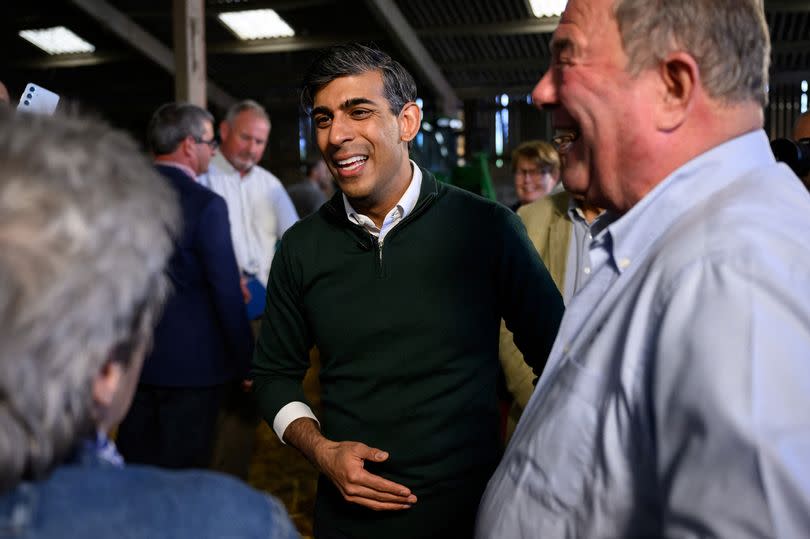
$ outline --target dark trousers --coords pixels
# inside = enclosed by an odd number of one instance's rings
[[[255,444],[256,432],[260,419],[253,393],[248,393],[243,390],[241,379],[227,384],[222,406],[217,424],[211,469],[229,474],[246,481],[248,480],[251,461]]]
[[[256,430],[259,424],[260,418],[255,398],[252,393],[245,392],[242,388],[242,380],[238,379],[226,385],[226,387],[217,425],[217,431],[210,468],[214,470],[229,474],[248,482],[249,474],[256,437]],[[261,317],[250,321],[252,333],[255,341],[257,340],[261,324]],[[253,278],[254,283],[258,282]]]
[[[222,398],[223,386],[196,388],[180,388],[143,385],[138,386],[131,408],[119,427],[116,443],[125,460],[130,463],[146,464],[167,468],[207,468],[211,457],[217,418]]]

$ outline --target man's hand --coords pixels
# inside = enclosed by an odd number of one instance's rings
[[[240,287],[243,297],[244,303],[246,304],[250,303],[252,296],[247,285],[248,285],[248,278],[244,276],[240,276]]]
[[[292,422],[284,432],[284,439],[304,453],[315,466],[333,482],[346,500],[374,510],[400,510],[409,508],[418,500],[408,488],[366,471],[364,465],[365,460],[376,462],[382,462],[388,459],[388,453],[379,449],[370,447],[360,442],[334,442],[322,436],[315,422],[307,418],[301,418]]]
[[[364,460],[382,462],[388,459],[388,453],[379,449],[370,447],[360,442],[333,442],[324,438],[315,451],[317,463],[322,472],[330,478],[340,491],[345,500],[376,510],[398,510],[410,508],[417,500],[408,488],[366,471],[364,467]]]

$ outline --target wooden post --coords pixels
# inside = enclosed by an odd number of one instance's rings
[[[188,102],[206,108],[207,104],[206,83],[206,56],[205,31],[204,0],[173,0],[173,34],[175,65],[175,97],[178,102]]]

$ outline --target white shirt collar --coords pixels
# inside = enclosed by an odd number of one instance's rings
[[[350,222],[364,227],[373,235],[379,237],[381,241],[388,232],[397,224],[413,211],[417,203],[419,195],[421,191],[422,175],[420,168],[411,160],[410,162],[413,173],[411,181],[408,187],[396,205],[389,212],[384,219],[382,227],[378,228],[370,218],[356,212],[349,202],[345,194],[342,195],[345,211]]]
[[[228,160],[220,150],[213,157],[209,166],[209,175],[235,176],[244,180],[251,176],[252,172],[259,166],[258,163],[251,168],[245,176],[241,176],[241,174]]]

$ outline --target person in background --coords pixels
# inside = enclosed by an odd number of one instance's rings
[[[810,139],[810,110],[801,115],[797,120],[793,130],[792,137],[794,141],[798,141],[802,139]],[[810,191],[810,171],[802,178],[801,178],[805,186]]]
[[[0,113],[0,392],[0,527],[4,536],[43,539],[80,539],[121,535],[135,539],[159,537],[188,538],[291,538],[298,537],[281,503],[230,478],[202,471],[180,473],[136,465],[125,465],[106,433],[119,421],[129,406],[162,304],[170,288],[165,269],[181,224],[176,194],[151,167],[130,137],[99,122],[76,118]]]
[[[175,291],[167,303],[155,330],[154,345],[145,364],[132,407],[118,430],[119,447],[127,460],[172,468],[203,468],[210,464],[218,415],[226,384],[234,380],[240,382],[247,377],[253,341],[239,284],[240,279],[229,232],[227,207],[223,198],[196,183],[196,175],[206,171],[216,146],[211,114],[192,104],[168,103],[158,108],[149,122],[148,139],[157,170],[177,194],[183,214],[183,227],[168,267],[168,273]]]
[[[298,215],[290,198],[279,179],[269,171],[259,165],[265,150],[270,133],[271,125],[268,114],[262,106],[251,100],[245,100],[232,105],[219,127],[221,142],[220,152],[213,158],[207,175],[201,176],[201,183],[223,197],[227,204],[236,259],[243,274],[247,278],[253,299],[262,303],[254,308],[257,313],[263,312],[264,289],[278,242],[289,227],[298,220]]]
[[[305,179],[292,185],[288,189],[288,193],[293,202],[300,217],[303,218],[317,211],[334,193],[333,178],[322,158],[307,164]]]
[[[548,110],[564,154],[562,176],[569,191],[613,216],[589,244],[590,279],[569,303],[545,370],[480,504],[476,534],[477,538],[732,537],[805,537],[810,526],[810,396],[810,235],[810,196],[787,166],[776,163],[763,127],[768,88],[770,44],[762,0],[569,0],[551,41],[552,63],[533,91],[533,102]]]
[[[520,207],[530,203],[549,194],[558,184],[560,173],[560,156],[552,145],[544,141],[532,140],[520,144],[512,153],[512,166],[515,184],[515,188],[518,200],[512,207],[514,212]]]
[[[222,142],[219,153],[214,156],[208,173],[199,177],[201,182],[224,198],[227,204],[232,242],[241,274],[242,285],[248,299],[246,310],[255,336],[265,306],[267,277],[279,241],[288,228],[298,220],[298,215],[289,196],[278,178],[259,164],[265,151],[271,128],[269,116],[262,106],[251,100],[245,100],[232,105],[219,127]],[[213,468],[247,480],[259,418],[254,400],[244,391],[241,383],[235,381],[229,386],[223,407],[212,464]]]

